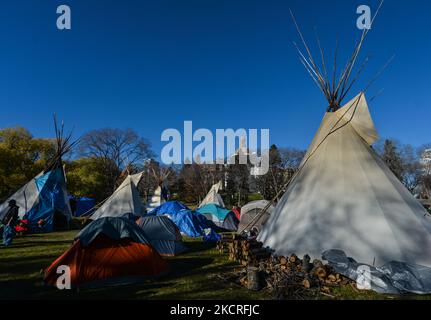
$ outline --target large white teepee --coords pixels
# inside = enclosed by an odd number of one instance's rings
[[[212,186],[210,190],[206,196],[200,204],[199,207],[200,208],[205,205],[210,204],[216,204],[224,208],[225,208],[225,205],[222,198],[218,192],[221,189],[222,183],[221,181]]]
[[[345,251],[347,255],[363,263],[379,265],[393,260],[431,266],[431,220],[425,209],[400,182],[370,146],[378,137],[367,106],[364,94],[360,94],[343,107],[334,112],[327,112],[297,174],[293,179],[259,236],[264,245],[275,249],[277,254],[285,255],[295,253],[299,255],[310,254],[319,259],[323,251],[330,249],[340,249]]]
[[[138,216],[144,214],[144,207],[141,201],[137,187],[138,184],[142,177],[143,173],[137,173],[139,174],[129,175],[107,200],[89,217],[94,220],[104,217],[120,217],[124,216],[128,214],[132,214]]]

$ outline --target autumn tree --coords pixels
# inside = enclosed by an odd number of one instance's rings
[[[30,132],[26,129],[21,127],[9,128],[0,130],[0,200],[6,198],[43,170],[44,170],[48,159],[55,153],[54,139],[40,139],[34,138]]]

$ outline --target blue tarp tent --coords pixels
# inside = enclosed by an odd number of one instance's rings
[[[171,201],[163,204],[149,212],[148,215],[154,215],[161,216],[165,215],[171,219],[178,227],[180,229],[181,233],[190,237],[199,237],[204,235],[204,229],[217,227],[203,215],[197,213],[191,210],[184,205],[180,202],[176,201]]]
[[[168,215],[171,220],[176,224],[182,233],[190,237],[199,237],[204,235],[204,229],[211,228],[210,222],[203,216],[195,213],[194,211],[188,210],[181,210],[176,214],[172,215]]]
[[[177,213],[182,210],[191,210],[186,206],[178,201],[168,201],[170,202],[166,202],[150,211],[147,215],[173,215]]]
[[[65,227],[69,222],[71,213],[66,192],[66,187],[65,180],[62,168],[58,168],[38,176],[28,183],[34,183],[38,194],[35,201],[32,205],[30,210],[25,213],[23,218],[29,220],[29,226],[32,231],[43,232],[50,232],[54,230],[54,225],[58,227]]]
[[[77,217],[86,216],[90,215],[94,212],[94,208],[96,204],[95,199],[91,198],[83,197],[78,197],[70,196],[69,199],[75,203],[72,207],[72,214]]]

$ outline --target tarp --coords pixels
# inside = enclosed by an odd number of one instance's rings
[[[35,204],[38,201],[39,193],[36,182],[36,179],[42,176],[44,172],[42,172],[32,179],[17,191],[4,202],[0,206],[0,220],[2,220],[8,209],[8,202],[12,199],[16,201],[16,202],[19,207],[19,217],[22,219],[24,216]]]
[[[210,222],[202,215],[198,214],[193,211],[189,210],[182,210],[176,214],[167,216],[177,225],[181,232],[181,233],[190,237],[199,237],[204,235],[204,230],[207,228],[211,228]]]
[[[402,184],[370,146],[377,136],[364,95],[360,94],[337,111],[325,114],[320,127],[296,175],[257,238],[277,253],[284,256],[293,253],[300,255],[308,254],[314,257],[320,257],[321,253],[329,249],[338,249],[343,250],[360,261],[370,265],[383,265],[391,261],[401,261],[431,267],[431,217],[423,207]]]
[[[42,173],[37,176],[29,182],[6,201],[0,208],[0,215],[3,215],[5,212],[3,208],[7,208],[7,201],[14,199],[19,207],[19,218],[28,220],[30,229],[34,232],[51,232],[54,228],[54,218],[56,214],[56,222],[59,226],[60,220],[64,220],[65,227],[71,218],[71,212],[67,195],[63,168],[58,168],[44,174]],[[44,222],[43,226],[39,228],[38,223],[42,219]]]
[[[146,216],[138,219],[136,223],[141,229],[149,240],[152,246],[156,249],[159,254],[164,255],[172,256],[180,253],[185,251],[186,249],[182,241],[182,237],[179,229],[172,220],[165,216]]]
[[[184,210],[190,210],[187,206],[182,203],[178,201],[169,201],[155,208],[148,213],[148,215],[166,215],[164,214],[172,215],[177,214],[179,211]]]
[[[348,257],[342,250],[328,250],[322,254],[322,260],[327,260],[329,265],[337,272],[355,281],[360,285],[362,289],[373,290],[379,293],[394,294],[414,293],[415,294],[431,294],[431,268],[418,265],[401,262],[393,261],[387,263],[382,266],[378,267],[356,262],[353,258]]]
[[[69,200],[71,203],[74,202],[74,206],[72,208],[72,214],[76,217],[86,216],[90,215],[94,212],[95,208],[94,208],[96,204],[95,199],[86,197],[79,197],[69,196]]]

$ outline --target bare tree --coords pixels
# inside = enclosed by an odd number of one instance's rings
[[[280,148],[279,151],[281,160],[281,164],[284,169],[288,169],[296,171],[299,167],[305,155],[306,151],[294,148]]]
[[[124,129],[104,128],[106,129],[93,130],[84,135],[81,139],[78,151],[81,156],[100,159],[104,165],[104,172],[109,178],[112,184],[112,189],[115,188],[117,180],[120,175],[122,170],[127,166],[138,167],[143,167],[144,161],[149,158],[153,158],[153,152],[151,151],[150,144],[147,140],[141,137],[133,129]]]
[[[419,188],[420,195],[424,198],[431,199],[431,143],[423,146],[418,149],[418,155],[420,159],[420,167]]]
[[[304,156],[305,152],[294,148],[278,148],[274,145],[270,147],[269,156],[269,169],[266,175],[257,177],[256,184],[261,194],[267,199],[272,199],[277,195],[282,195],[282,189],[294,173],[298,168]]]
[[[210,164],[202,164],[194,162],[193,164],[185,164],[182,168],[179,174],[178,187],[178,192],[180,196],[188,202],[193,202],[198,203],[203,199],[211,187],[211,186],[219,181],[224,179],[225,171],[222,165]]]

